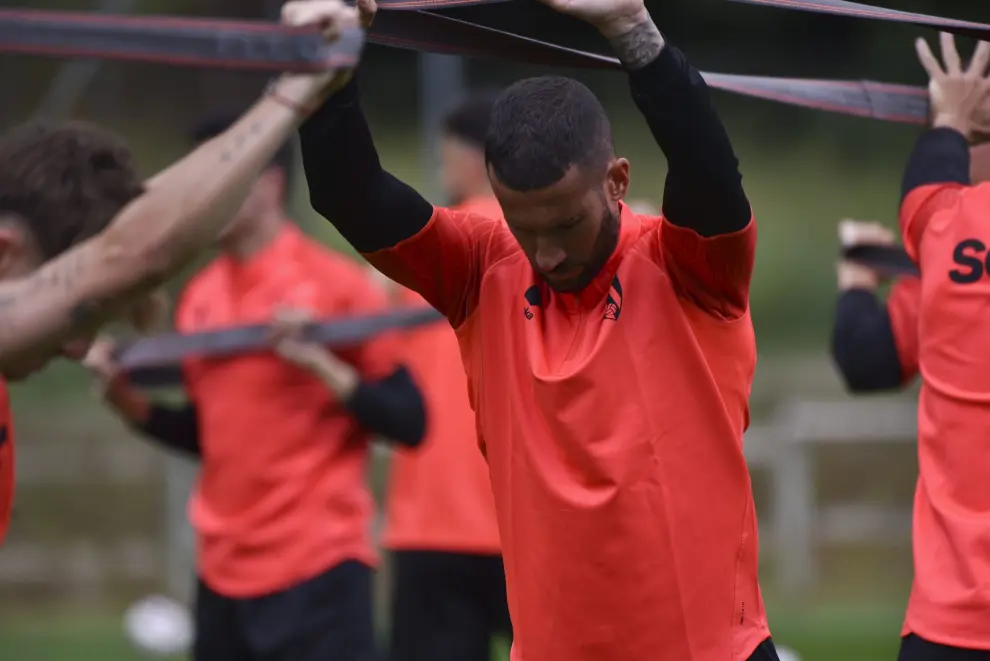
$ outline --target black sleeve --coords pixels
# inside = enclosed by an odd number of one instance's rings
[[[423,440],[426,428],[426,414],[424,401],[420,390],[406,368],[401,367],[383,380],[362,381],[352,396],[346,403],[346,407],[366,430],[383,436],[404,446],[415,447]]]
[[[175,408],[157,404],[151,406],[147,420],[142,425],[136,425],[137,430],[147,436],[160,442],[165,447],[183,452],[197,457],[201,456],[200,436],[197,410],[193,404],[188,403],[181,407]]]
[[[886,307],[872,291],[861,289],[850,289],[841,293],[837,302],[832,339],[832,356],[848,390],[855,393],[862,393],[898,389],[902,387],[902,372],[891,321]]]
[[[416,234],[428,223],[433,213],[433,206],[414,190],[383,170],[368,126],[359,102],[359,93],[356,81],[352,80],[348,85],[328,100],[300,129],[300,141],[304,167],[312,206],[320,214],[329,220],[356,250],[367,253],[390,247]]]
[[[954,129],[942,128],[934,128],[923,133],[917,141],[911,154],[902,179],[902,201],[913,189],[926,185],[944,183],[957,183],[970,186],[970,155],[969,146],[963,135]]]
[[[726,131],[711,102],[708,88],[700,74],[677,48],[667,44],[654,61],[642,68],[629,72],[629,80],[635,103],[645,118],[655,140],[667,159],[668,169],[663,200],[664,215],[671,223],[693,229],[703,236],[714,236],[744,229],[751,219],[751,208],[742,186],[742,177],[737,159]]]

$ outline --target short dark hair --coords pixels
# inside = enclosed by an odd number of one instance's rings
[[[132,153],[122,140],[110,132],[88,123],[76,121],[55,123],[32,121],[13,128],[0,138],[0,214],[11,214],[27,227],[46,261],[60,254],[76,244],[101,232],[125,206],[144,192],[143,182],[134,164]]]
[[[494,105],[501,92],[497,90],[479,90],[471,95],[451,110],[444,118],[442,125],[442,133],[456,138],[482,149],[484,148]]]
[[[573,79],[557,76],[546,76],[522,80],[508,87],[495,102],[486,139],[486,161],[500,182],[511,189],[522,192],[545,188],[561,180],[570,168],[593,169],[604,165],[613,154],[613,147],[610,123],[600,102],[586,86]]]
[[[189,139],[193,144],[198,145],[225,132],[239,119],[240,115],[235,113],[222,113],[207,118],[193,127],[189,133]],[[287,140],[274,155],[268,166],[282,169],[285,177],[287,194],[291,185],[294,161],[293,144],[291,140]]]

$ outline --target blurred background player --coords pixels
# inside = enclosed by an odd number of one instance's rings
[[[0,340],[0,520],[0,544],[7,533],[15,480],[12,421],[6,381],[25,379],[60,355],[77,360],[87,354],[93,334],[105,323],[130,312],[134,320],[145,316],[142,299],[210,244],[240,206],[252,180],[305,117],[303,110],[332,91],[338,71],[312,75],[282,76],[234,125],[145,183],[141,181],[128,148],[113,135],[86,124],[32,122],[13,129],[0,140],[0,299],[5,314]],[[335,1],[322,18],[330,25],[357,24],[356,12]]]
[[[835,309],[831,349],[833,360],[848,390],[854,393],[865,393],[898,389],[912,383],[918,372],[918,319],[922,284],[918,277],[906,275],[895,278],[884,301],[877,291],[886,278],[868,265],[842,258],[837,265],[837,281],[839,293]],[[894,231],[877,222],[846,220],[839,224],[839,239],[843,248],[864,245],[888,246],[897,243]],[[970,176],[974,183],[990,181],[990,145],[978,145],[970,149]]]
[[[964,63],[950,34],[941,34],[941,59],[937,59],[923,38],[916,42],[919,59],[928,74],[933,126],[919,137],[904,172],[899,220],[905,251],[919,265],[921,294],[917,299],[916,322],[904,324],[916,335],[914,354],[922,380],[918,409],[918,476],[914,501],[912,530],[914,578],[901,635],[900,661],[944,661],[990,658],[990,489],[986,477],[990,464],[986,431],[990,423],[986,404],[990,391],[985,345],[990,325],[985,305],[990,292],[985,263],[990,186],[973,180],[971,147],[987,140],[990,123],[990,43],[979,42],[970,62]],[[887,383],[897,383],[897,349],[889,358]],[[888,352],[896,340],[874,347]]]
[[[389,477],[384,545],[392,553],[391,623],[390,661],[481,661],[489,659],[494,635],[512,638],[502,559],[488,469],[478,443],[474,415],[467,395],[467,383],[456,337],[446,320],[406,334],[404,358],[424,394],[428,410],[428,430],[423,445],[413,450],[398,449],[392,456]],[[467,99],[446,116],[442,126],[440,150],[441,176],[445,195],[454,204],[497,219],[502,215],[489,186],[484,156],[484,141],[496,92],[479,92]],[[389,288],[396,306],[427,306],[421,296],[380,276]]]
[[[414,446],[422,439],[425,423],[423,401],[407,370],[398,363],[397,337],[386,335],[336,354],[296,338],[305,320],[376,312],[386,308],[385,295],[357,263],[307,238],[286,215],[284,205],[293,155],[287,144],[256,180],[248,197],[219,241],[221,254],[192,279],[179,299],[175,326],[183,333],[272,320],[275,354],[186,361],[182,369],[189,403],[177,409],[155,402],[129,385],[113,364],[110,343],[97,344],[86,362],[105,385],[106,401],[129,424],[143,434],[201,458],[202,464],[189,515],[197,535],[198,590],[196,595],[194,658],[203,661],[254,659],[367,661],[376,658],[372,621],[372,570],[377,560],[370,535],[374,503],[365,482],[371,433]],[[226,118],[199,127],[194,138],[204,140],[224,129]]]

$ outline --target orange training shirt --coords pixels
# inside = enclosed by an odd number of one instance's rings
[[[919,474],[914,503],[913,538],[915,575],[903,632],[912,633],[932,642],[963,648],[990,650],[990,434],[990,354],[987,350],[990,320],[986,313],[990,292],[986,247],[990,242],[987,222],[990,211],[990,183],[968,188],[955,183],[918,186],[906,196],[901,208],[900,222],[906,249],[922,271],[919,331],[919,362],[922,381],[919,403]]]
[[[481,443],[489,463],[503,553],[514,634],[513,661],[743,661],[769,634],[757,574],[757,524],[749,475],[743,452],[743,433],[749,422],[748,400],[755,363],[755,340],[747,302],[757,234],[754,221],[737,233],[708,238],[653,217],[638,216],[623,206],[618,247],[596,279],[578,295],[554,293],[535,273],[504,222],[438,207],[426,228],[397,246],[367,255],[379,270],[416,291],[449,317],[459,339]]]
[[[2,545],[9,526],[13,506],[15,483],[14,445],[12,419],[8,392],[6,382],[0,378],[0,545]]]
[[[501,552],[488,467],[478,447],[475,418],[468,399],[465,373],[456,336],[447,323],[441,323],[409,333],[405,348],[405,363],[423,390],[428,408],[428,431],[423,443],[416,449],[398,448],[391,458],[384,538],[385,547],[394,550],[424,550],[495,555]],[[457,208],[493,219],[501,219],[501,209],[493,196],[472,198]],[[416,306],[427,305],[422,297],[408,289],[398,287],[397,296],[401,305]]]
[[[198,539],[198,568],[202,578],[212,589],[231,597],[250,597],[281,590],[324,572],[344,560],[354,559],[371,564],[377,560],[370,537],[374,502],[365,481],[369,450],[368,436],[315,376],[268,353],[220,359],[190,360],[183,366],[187,391],[199,414],[202,466],[189,511]],[[188,332],[270,321],[279,305],[306,309],[318,318],[378,312],[387,308],[384,291],[372,283],[362,266],[305,237],[297,228],[287,224],[273,243],[243,263],[224,256],[215,260],[190,282],[179,304],[177,329]],[[339,357],[357,367],[363,378],[380,378],[396,370],[397,338],[387,334],[355,349],[337,352]]]

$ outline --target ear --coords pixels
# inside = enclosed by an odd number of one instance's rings
[[[607,194],[611,202],[617,202],[623,199],[627,193],[630,181],[630,165],[628,160],[624,158],[617,158],[611,162],[608,169],[606,181]]]

